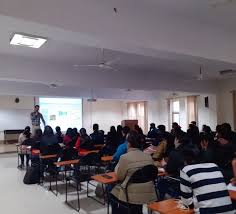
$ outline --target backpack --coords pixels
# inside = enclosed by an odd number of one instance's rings
[[[28,167],[28,168],[25,175],[23,180],[24,184],[30,185],[31,184],[36,184],[40,182],[40,170],[39,165],[35,165],[35,166]]]

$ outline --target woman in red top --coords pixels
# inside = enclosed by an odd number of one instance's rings
[[[73,132],[72,128],[68,128],[65,135],[63,139],[63,142],[66,146],[72,141],[73,137]]]
[[[78,153],[91,150],[93,149],[93,147],[90,137],[87,135],[86,130],[85,128],[81,128],[80,131],[80,135],[77,140],[75,146],[78,151]]]

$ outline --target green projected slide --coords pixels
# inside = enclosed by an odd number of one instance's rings
[[[69,127],[73,128],[75,127],[79,129],[82,128],[82,99],[57,98],[39,98],[40,111],[43,115],[47,125],[50,125],[54,130],[56,126],[60,126],[62,131],[67,131],[65,130]]]

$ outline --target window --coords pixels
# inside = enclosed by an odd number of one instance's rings
[[[172,103],[172,123],[175,122],[177,122],[179,125],[180,121],[180,104],[179,100],[173,100]]]
[[[146,102],[131,102],[133,103],[128,103],[127,108],[128,106],[128,119],[133,120],[138,120],[138,124],[142,129],[145,133],[146,132],[147,126],[146,108]]]

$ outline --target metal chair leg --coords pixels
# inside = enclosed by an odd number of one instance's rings
[[[77,185],[77,197],[78,207],[77,211],[79,212],[80,208],[80,203],[79,190],[79,183],[77,182],[76,181]]]
[[[66,203],[68,202],[67,198],[68,199],[67,193],[68,195],[68,185],[67,187],[68,183],[67,178],[66,181]]]

